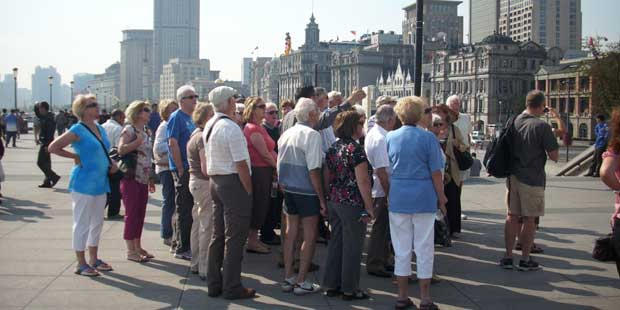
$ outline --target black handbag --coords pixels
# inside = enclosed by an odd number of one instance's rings
[[[109,157],[113,160],[119,162],[119,171],[123,174],[123,178],[130,179],[134,179],[136,174],[137,160],[138,153],[135,151],[122,155],[120,155],[118,151],[118,147],[113,147],[109,153]]]
[[[613,235],[610,233],[605,236],[597,238],[595,241],[594,249],[593,250],[592,257],[596,260],[604,262],[612,261],[616,261],[618,256],[614,249],[614,242]]]
[[[458,166],[461,171],[469,169],[473,164],[473,157],[472,157],[470,152],[469,151],[461,152],[459,148],[457,146],[453,146],[453,151],[456,161],[457,159]],[[453,136],[455,141],[457,140],[456,137],[455,132],[454,125],[451,125]]]
[[[445,216],[441,219],[435,219],[434,228],[434,243],[437,244],[441,245],[445,247],[451,247],[451,239],[446,217]]]

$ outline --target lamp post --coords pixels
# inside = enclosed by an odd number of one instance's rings
[[[564,142],[566,146],[566,160],[568,163],[569,157],[569,150],[571,142],[572,135],[572,131],[570,125],[570,114],[571,88],[575,81],[571,78],[568,79],[560,81],[562,82],[560,83],[564,85],[567,87],[567,91],[568,95],[566,106],[566,124],[567,132],[565,133]]]
[[[12,69],[13,73],[14,85],[14,108],[16,111],[18,107],[17,106],[17,80],[18,68],[16,67]]]
[[[54,77],[50,75],[49,77],[48,75],[49,93],[49,99],[50,111],[53,111],[52,96],[52,91],[53,81]]]
[[[499,111],[498,122],[500,125],[501,127],[502,111],[502,101],[500,100],[498,101],[499,105]]]
[[[70,106],[72,105],[73,99],[74,83],[74,81],[70,81]]]

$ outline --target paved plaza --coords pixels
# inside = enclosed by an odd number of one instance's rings
[[[66,190],[72,161],[53,157],[54,169],[63,177],[55,189],[39,189],[42,175],[36,166],[36,153],[32,135],[22,135],[17,149],[8,148],[2,162],[6,175],[6,182],[2,184],[3,203],[0,207],[0,309],[301,309],[393,309],[396,289],[391,280],[371,277],[363,271],[360,286],[370,290],[371,300],[348,302],[318,294],[300,297],[281,292],[278,283],[283,279],[283,270],[276,267],[277,246],[271,255],[245,254],[243,280],[246,286],[256,288],[259,296],[253,300],[235,301],[207,297],[205,282],[189,272],[188,262],[173,258],[159,238],[161,189],[150,197],[143,237],[144,247],[157,257],[152,262],[141,264],[125,261],[125,246],[122,237],[123,221],[105,221],[99,255],[116,269],[95,279],[74,275],[75,261],[71,246],[71,200]],[[464,232],[451,248],[437,248],[435,267],[443,282],[432,286],[432,295],[442,309],[620,309],[620,282],[614,265],[594,261],[591,257],[593,239],[608,232],[613,196],[597,179],[580,177],[568,178],[550,177],[547,189],[547,215],[542,219],[537,241],[546,251],[536,257],[543,267],[543,271],[525,272],[502,270],[496,265],[503,253],[504,186],[502,180],[483,178],[469,180],[463,191],[463,210],[470,218],[463,223]],[[315,262],[322,264],[326,255],[326,247],[319,244]],[[412,285],[409,290],[414,297],[419,296],[418,285]],[[321,270],[311,275],[312,280],[321,282]]]

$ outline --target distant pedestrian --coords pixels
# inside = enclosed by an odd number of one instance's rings
[[[474,152],[472,152],[471,155],[473,159],[473,163],[471,169],[470,167],[470,172],[469,176],[474,177],[480,177],[480,172],[482,168],[482,166],[481,161],[477,158],[477,154]]]
[[[530,255],[536,229],[535,218],[544,216],[545,204],[545,192],[546,178],[544,169],[547,157],[557,162],[559,156],[557,139],[563,132],[564,124],[555,111],[551,108],[549,113],[554,117],[560,129],[554,132],[549,124],[538,118],[545,114],[545,96],[540,90],[529,91],[526,100],[526,110],[516,117],[510,136],[511,154],[511,174],[507,180],[507,215],[505,225],[506,253],[500,261],[500,266],[505,269],[514,269],[513,250],[517,235],[522,247],[522,257],[516,268],[523,271],[536,270],[540,268],[538,263]],[[519,219],[524,223],[520,226]]]
[[[615,108],[612,114],[611,125],[611,136],[609,140],[609,146],[607,150],[603,155],[603,159],[602,166],[600,170],[601,179],[608,187],[614,191],[615,195],[615,206],[614,211],[612,214],[610,223],[613,231],[613,245],[616,255],[616,264],[619,277],[620,275],[620,108]]]
[[[50,152],[62,157],[73,159],[75,164],[72,170],[68,189],[73,201],[73,249],[76,253],[78,263],[75,273],[86,276],[98,276],[100,271],[111,271],[112,267],[98,257],[98,247],[103,225],[106,194],[109,190],[108,173],[115,172],[117,168],[111,161],[107,153],[110,144],[104,129],[95,122],[99,119],[98,104],[94,95],[78,95],[72,105],[73,112],[81,121],[51,143],[48,148]],[[64,149],[71,144],[75,153],[68,152]],[[89,261],[85,259],[85,251],[88,245]]]
[[[56,126],[53,114],[49,110],[49,104],[44,101],[36,105],[34,112],[39,121],[41,127],[41,131],[39,135],[39,140],[40,146],[38,154],[37,163],[38,166],[45,175],[44,181],[38,186],[41,188],[50,188],[56,185],[61,177],[52,170],[52,166],[50,154],[48,151],[48,146],[54,139],[54,134]]]
[[[15,110],[11,110],[10,114],[7,115],[4,120],[5,120],[6,134],[6,146],[8,147],[12,139],[12,146],[16,148],[16,141],[18,129],[18,124],[17,111]]]
[[[178,109],[178,105],[176,101],[172,100],[162,100],[159,106],[159,111],[162,121],[156,131],[153,152],[155,164],[155,172],[159,177],[162,187],[163,204],[162,208],[160,234],[164,244],[171,247],[171,249],[175,249],[177,245],[173,241],[174,231],[173,226],[173,216],[175,212],[175,188],[171,170],[169,164],[169,153],[167,133],[167,122],[171,114]]]
[[[122,218],[119,213],[121,205],[121,201],[120,182],[124,174],[121,171],[109,176],[110,182],[110,192],[107,198],[107,219],[110,220]],[[111,118],[102,125],[111,143],[111,148],[119,146],[118,145],[125,120],[125,115],[123,111],[119,109],[112,110]]]
[[[284,100],[280,105],[280,106],[282,113],[282,117],[283,119],[285,115],[294,109],[294,103],[290,100]]]
[[[152,134],[154,134],[159,126],[161,122],[161,117],[158,108],[158,104],[154,104],[151,106],[152,110],[150,118],[148,125],[148,127]]]
[[[68,121],[65,115],[65,111],[61,110],[59,110],[55,117],[56,127],[57,132],[58,136],[62,135],[65,131],[68,124]]]
[[[605,117],[603,114],[599,114],[596,116],[597,122],[595,129],[596,136],[595,147],[595,151],[593,155],[593,159],[592,164],[588,172],[585,176],[599,177],[599,171],[601,167],[602,161],[602,155],[607,148],[607,144],[609,135],[609,129],[607,124],[605,121]]]

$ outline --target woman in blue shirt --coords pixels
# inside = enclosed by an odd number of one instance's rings
[[[108,156],[109,142],[104,129],[97,122],[99,115],[98,104],[94,95],[78,95],[72,105],[73,113],[81,120],[49,145],[48,151],[59,156],[73,159],[75,164],[72,170],[68,189],[73,201],[73,248],[76,252],[78,264],[75,274],[87,276],[98,276],[100,271],[112,271],[111,266],[98,258],[98,245],[103,225],[106,196],[109,190],[108,174],[110,170],[116,170],[116,165],[112,164]],[[68,152],[64,149],[70,143],[75,153]],[[88,263],[85,258],[85,252],[87,245],[90,259]]]
[[[395,256],[395,268],[394,273],[397,279],[399,293],[395,309],[404,309],[414,306],[408,295],[408,279],[411,274],[411,257],[412,245],[416,246],[417,274],[420,283],[421,299],[420,309],[439,309],[430,299],[430,284],[432,276],[434,252],[434,225],[435,215],[438,208],[445,214],[445,204],[447,200],[444,194],[442,172],[444,168],[444,161],[438,141],[433,134],[417,126],[425,113],[431,113],[427,105],[420,97],[406,97],[399,100],[394,110],[404,126],[387,134],[386,139],[390,164],[392,170],[388,202],[390,230]]]

